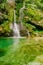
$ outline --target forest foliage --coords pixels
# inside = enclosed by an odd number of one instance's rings
[[[2,35],[7,36],[11,35],[9,33],[11,32],[10,25],[12,22],[13,24],[13,21],[14,9],[6,0],[1,0],[0,3],[0,36],[4,36]]]
[[[25,8],[27,9],[24,9],[24,17],[22,17],[22,21],[23,25],[29,30],[30,34],[32,34],[37,36],[37,35],[39,36],[43,36],[42,34],[43,34],[42,30],[43,32],[43,0],[16,0],[16,5],[17,17],[17,22],[19,18],[19,14],[17,13],[19,13],[21,8],[22,8],[24,4],[23,4],[25,1]],[[22,14],[20,15],[22,16]],[[40,33],[39,34],[39,32],[40,32]]]
[[[5,36],[8,35],[9,37],[10,32],[14,32],[10,29],[10,24],[14,22],[14,8],[16,10],[17,22],[19,22],[20,12],[20,10],[23,6],[24,1],[25,2],[25,6],[26,10],[25,8],[23,12],[24,15],[22,19],[22,23],[24,27],[25,25],[26,29],[28,29],[31,34],[37,34],[34,32],[38,31],[38,34],[40,30],[41,31],[39,35],[42,36],[41,34],[43,34],[42,32],[43,30],[43,0],[15,0],[15,1],[14,3],[14,0],[12,0],[12,3],[9,2],[8,4],[7,0],[0,0],[0,35],[6,34],[5,35]],[[13,4],[15,3],[15,5]],[[21,14],[21,16],[22,16],[22,15]]]

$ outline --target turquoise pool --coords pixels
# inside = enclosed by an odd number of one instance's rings
[[[13,44],[13,40],[15,39],[9,38],[0,38],[0,48],[6,48],[11,45]]]

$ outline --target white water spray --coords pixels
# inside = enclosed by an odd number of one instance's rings
[[[14,9],[14,25],[13,25],[14,37],[20,37],[19,27],[18,26],[16,22],[16,13]]]
[[[22,21],[24,16],[24,12],[23,12],[25,8],[25,1],[23,4],[23,7],[20,9],[19,14],[20,17],[19,18],[20,23],[22,24]]]

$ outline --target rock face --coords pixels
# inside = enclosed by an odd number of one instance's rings
[[[32,23],[37,24],[35,25],[39,26],[43,28],[43,19],[40,21],[32,21]]]
[[[42,30],[43,30],[43,21],[41,22],[40,20],[38,23],[35,21],[29,21],[26,23],[29,23],[37,28],[37,29]]]
[[[31,20],[27,21],[27,23],[32,25],[39,29],[39,30],[43,30],[43,19],[39,21]]]

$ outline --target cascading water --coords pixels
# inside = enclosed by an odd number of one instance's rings
[[[24,1],[23,6],[20,10],[19,13],[19,19],[20,27],[16,22],[16,11],[14,9],[14,22],[12,26],[12,23],[10,28],[12,28],[14,33],[14,37],[20,38],[21,37],[20,34],[20,30],[24,30],[23,27],[22,21],[24,16],[24,12],[23,12],[25,8],[25,3]],[[28,31],[27,30],[28,37],[30,35]],[[26,32],[25,31],[25,33],[26,33]]]
[[[23,4],[23,7],[20,9],[19,14],[20,17],[19,18],[20,23],[22,24],[22,22],[24,15],[23,10],[24,12],[25,6],[25,1]]]
[[[20,9],[19,14],[20,17],[19,18],[21,28],[21,30],[23,26],[22,21],[24,16],[24,12],[22,12],[26,9],[25,6],[25,1],[23,4],[23,7]],[[30,34],[28,30],[27,31],[28,36],[30,36]]]
[[[18,26],[16,22],[16,13],[14,9],[14,22],[13,27],[14,37],[20,37],[19,27]]]

